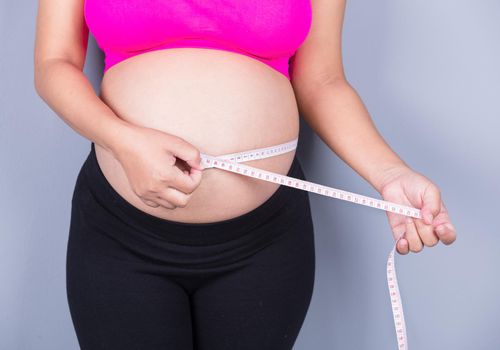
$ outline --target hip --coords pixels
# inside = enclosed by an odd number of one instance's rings
[[[269,198],[255,208],[240,215],[227,219],[206,223],[185,223],[156,217],[145,212],[130,204],[113,189],[99,170],[93,147],[79,172],[72,198],[72,208],[70,238],[72,250],[101,261],[113,262],[117,261],[138,262],[137,257],[166,266],[177,266],[190,269],[207,268],[221,265],[234,267],[245,263],[246,258],[283,237],[298,235],[311,242],[313,229],[308,192],[280,184]],[[305,180],[299,159],[295,156],[286,175]]]

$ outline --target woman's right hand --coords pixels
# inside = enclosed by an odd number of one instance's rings
[[[203,170],[199,150],[182,138],[154,129],[132,125],[128,130],[114,145],[113,150],[114,156],[121,164],[127,176],[130,185],[135,194],[146,204],[152,207],[162,206],[168,209],[173,209],[186,206],[193,192],[200,184]]]

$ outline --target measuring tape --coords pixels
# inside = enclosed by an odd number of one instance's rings
[[[331,187],[321,185],[311,182],[252,167],[244,164],[239,164],[241,162],[265,158],[285,153],[294,150],[297,146],[298,138],[288,142],[268,147],[233,153],[216,156],[201,153],[201,163],[204,169],[213,168],[217,168],[266,181],[272,182],[310,192],[367,206],[378,209],[416,218],[422,218],[420,210],[415,208],[361,195]],[[398,349],[408,350],[405,322],[401,297],[396,274],[394,257],[397,244],[402,237],[406,234],[404,233],[396,240],[392,249],[389,254],[386,266],[387,272],[387,280],[392,307],[392,311],[398,346]]]

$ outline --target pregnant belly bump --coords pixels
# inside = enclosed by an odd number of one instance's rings
[[[159,130],[182,138],[197,148],[200,152],[214,156],[276,145],[298,138],[299,118],[294,92],[289,80],[282,74],[261,62],[246,56],[226,51],[198,48],[176,48],[148,52],[118,63],[106,71],[101,84],[100,97],[119,117],[130,123]],[[173,209],[162,207],[153,208],[143,203],[132,190],[128,182],[126,174],[118,161],[103,148],[96,144],[95,150],[99,165],[105,177],[116,192],[132,205],[145,212],[167,220],[191,223],[203,223],[220,221],[239,216],[259,206],[278,189],[279,185],[216,168],[204,169],[200,184],[193,193],[187,205]],[[282,174],[287,174],[295,155],[295,150],[276,156],[244,162],[248,165]],[[179,167],[185,170],[185,164],[178,162]]]

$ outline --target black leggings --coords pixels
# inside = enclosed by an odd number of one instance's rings
[[[74,189],[67,251],[66,282],[68,302],[79,345],[84,350],[112,349],[121,350],[192,350],[288,350],[292,348],[304,321],[312,296],[315,273],[315,252],[313,228],[308,192],[281,185],[270,198],[258,207],[235,218],[211,223],[186,223],[166,220],[149,214],[135,207],[118,194],[108,182],[98,165],[93,142],[91,150],[78,175]],[[306,180],[296,156],[288,175]]]

